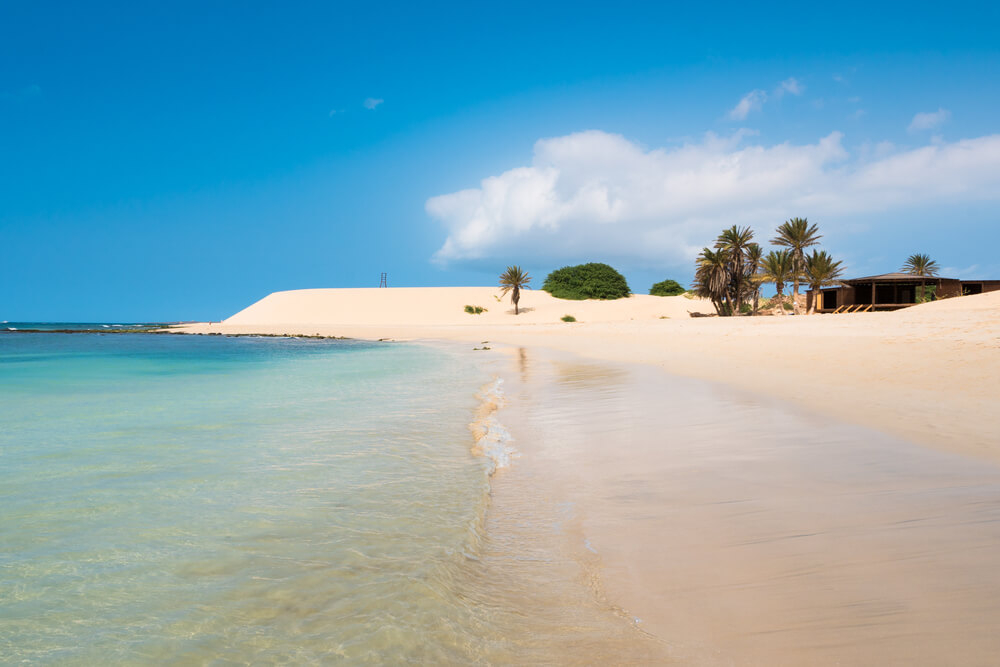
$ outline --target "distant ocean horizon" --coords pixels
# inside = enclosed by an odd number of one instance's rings
[[[169,322],[123,322],[119,321],[109,322],[43,322],[21,321],[1,321],[0,326],[0,333],[7,331],[19,332],[32,331],[48,332],[57,331],[104,331],[113,332],[127,330],[143,331],[158,328],[177,323]]]

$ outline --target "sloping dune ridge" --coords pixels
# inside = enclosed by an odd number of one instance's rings
[[[687,317],[690,312],[714,313],[711,303],[700,299],[639,295],[612,301],[568,301],[554,298],[546,292],[525,290],[521,299],[521,311],[515,320],[513,306],[507,297],[502,299],[498,289],[490,287],[438,287],[434,288],[406,288],[312,289],[275,292],[227,319],[222,323],[235,326],[289,324],[348,325],[435,325],[532,324],[558,322],[563,315],[571,314],[579,320],[591,322],[627,321],[633,319],[656,319],[662,317]],[[479,306],[487,310],[477,316],[464,312],[465,305]]]

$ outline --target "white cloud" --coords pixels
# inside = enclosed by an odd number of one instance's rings
[[[633,265],[660,266],[689,260],[720,229],[737,223],[770,227],[791,216],[805,216],[826,222],[846,214],[876,212],[950,200],[1000,200],[1000,134],[906,150],[883,143],[852,156],[844,147],[837,131],[810,144],[753,145],[743,141],[750,133],[741,130],[728,138],[707,134],[703,140],[673,148],[647,150],[621,136],[596,130],[537,141],[531,163],[482,180],[479,187],[428,199],[425,210],[447,227],[448,237],[434,258],[441,262],[517,256],[524,264],[534,259],[549,262],[599,257],[625,259]]]
[[[929,130],[938,127],[947,121],[951,115],[950,111],[942,108],[935,112],[927,112],[917,113],[912,120],[907,131],[914,132]]]
[[[378,98],[373,98],[369,97],[364,100],[363,105],[366,109],[370,110],[374,110],[380,105],[384,103],[384,99]]]
[[[729,118],[735,120],[744,120],[751,111],[760,110],[763,104],[767,99],[767,95],[764,90],[756,89],[746,94],[729,113]]]
[[[793,77],[791,77],[782,82],[776,90],[776,95],[780,97],[782,95],[786,92],[796,96],[800,95],[804,92],[805,88],[798,80]]]

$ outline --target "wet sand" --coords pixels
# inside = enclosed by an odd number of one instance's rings
[[[530,496],[540,483],[564,518],[555,529],[576,546],[579,559],[593,558],[600,577],[593,590],[665,645],[666,653],[683,664],[994,664],[1000,645],[1000,512],[1000,469],[990,463],[923,448],[886,435],[713,384],[668,375],[655,368],[585,360],[567,355],[515,348],[506,389],[511,407],[502,413],[523,455],[495,481],[495,512],[505,513],[505,499]]]

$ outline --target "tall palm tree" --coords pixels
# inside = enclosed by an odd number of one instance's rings
[[[939,268],[937,262],[931,259],[929,255],[923,254],[913,254],[907,258],[902,267],[901,271],[917,276],[921,277],[921,291],[920,300],[924,302],[926,293],[925,277],[937,277]]]
[[[764,281],[762,280],[759,272],[762,260],[762,249],[760,245],[756,243],[752,243],[748,245],[745,255],[746,263],[744,271],[747,283],[749,293],[752,294],[753,304],[752,313],[755,317],[758,313],[759,303],[760,289]]]
[[[746,263],[746,254],[753,238],[753,232],[750,227],[739,228],[735,225],[719,234],[714,247],[728,252],[730,262],[731,290],[734,296],[731,301],[735,300],[735,309],[731,313],[738,316],[741,311],[746,281],[744,274]]]
[[[511,295],[511,300],[514,305],[515,311],[515,315],[519,314],[519,310],[518,306],[520,297],[520,292],[522,288],[527,288],[532,278],[516,264],[512,266],[508,266],[504,273],[499,276],[499,284],[502,296],[506,296],[510,291]]]
[[[729,266],[730,260],[728,251],[724,250],[714,251],[705,247],[696,260],[696,271],[693,286],[695,294],[701,297],[710,299],[719,315],[725,315],[725,302],[729,295]],[[730,302],[729,308],[731,313],[732,306]]]
[[[776,288],[778,301],[781,306],[781,315],[785,314],[783,302],[783,290],[787,282],[791,279],[793,272],[793,261],[790,251],[786,250],[771,251],[761,261],[761,275],[764,282],[773,283]]]
[[[818,291],[821,287],[834,284],[843,273],[842,262],[836,261],[825,251],[815,251],[806,258],[805,276],[811,289],[817,293],[813,301],[813,311],[816,310],[818,299]]]
[[[818,244],[820,237],[817,225],[808,223],[806,218],[792,218],[781,225],[776,230],[777,236],[771,240],[772,244],[788,248],[792,255],[793,265],[793,304],[794,312],[798,313],[799,282],[805,271],[806,260],[805,249]]]

